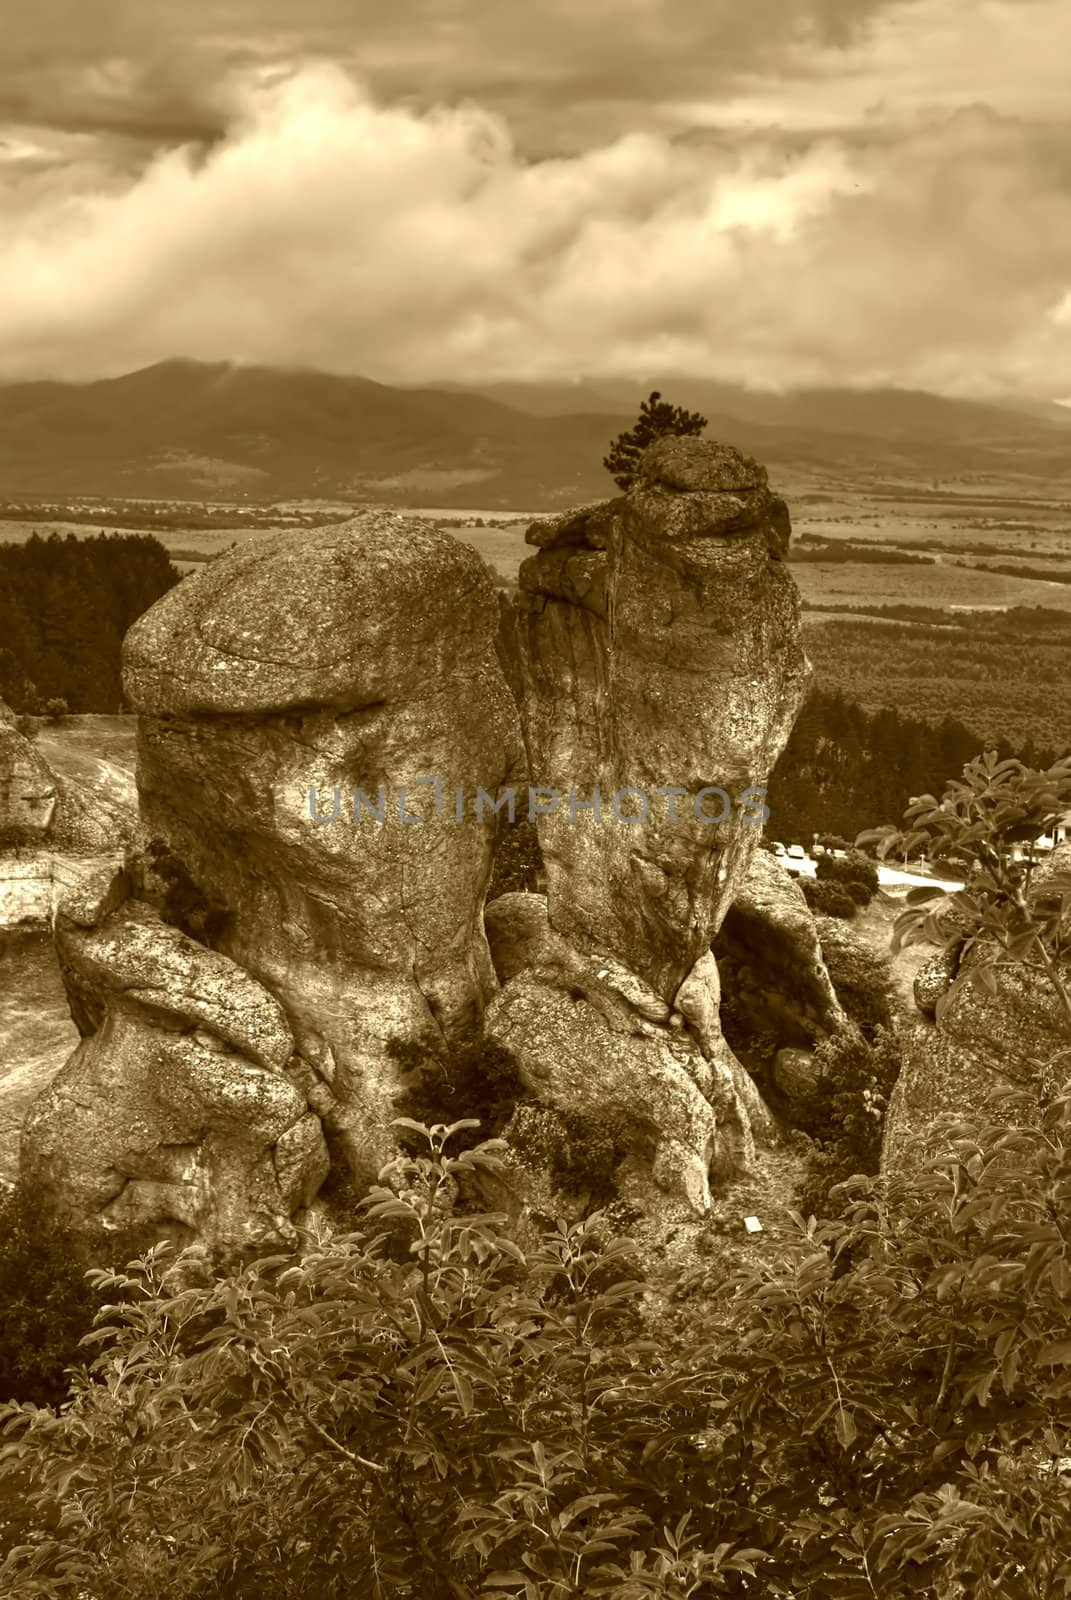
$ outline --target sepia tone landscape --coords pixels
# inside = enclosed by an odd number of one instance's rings
[[[682,0],[397,5],[47,0],[10,21],[0,72],[0,1182],[0,1593],[15,1600],[654,1600],[915,1600],[1052,1600],[1071,1591],[1071,194],[1066,157],[1068,12],[1053,0],[794,0],[744,9]]]

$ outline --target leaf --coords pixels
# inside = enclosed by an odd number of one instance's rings
[[[905,903],[910,906],[922,904],[938,898],[945,898],[947,891],[938,886],[920,885],[909,889]]]
[[[1071,1363],[1071,1337],[1043,1345],[1037,1353],[1036,1359],[1039,1363],[1049,1365],[1063,1365]]]
[[[980,963],[968,971],[968,979],[992,997],[996,997],[999,991],[996,975],[992,966],[988,963]]]
[[[847,1450],[859,1435],[852,1415],[842,1407],[838,1411],[835,1427],[835,1434],[839,1443]]]

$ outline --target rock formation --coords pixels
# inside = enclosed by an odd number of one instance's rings
[[[515,1054],[531,1092],[552,1104],[593,1110],[624,1104],[648,1123],[655,1149],[653,1180],[701,1215],[710,1206],[709,1178],[747,1166],[753,1133],[772,1129],[766,1108],[720,1035],[718,971],[709,946],[749,867],[761,828],[747,791],[762,787],[791,730],[807,681],[795,586],[782,561],[788,538],[788,510],[769,490],[764,468],[730,448],[698,439],[664,438],[645,451],[637,480],[626,496],[533,525],[526,537],[539,551],[521,567],[520,655],[524,733],[532,779],[562,797],[536,821],[548,884],[544,925],[515,905],[498,910],[495,932],[513,974],[488,1013],[489,1032]]]
[[[512,639],[489,573],[473,550],[425,522],[368,512],[331,529],[252,540],[185,579],[132,627],[124,646],[124,692],[138,713],[139,835],[124,864],[72,889],[56,907],[56,942],[82,1043],[33,1110],[23,1136],[22,1173],[48,1203],[87,1226],[143,1225],[225,1254],[287,1239],[333,1161],[365,1187],[398,1150],[390,1123],[405,1081],[395,1042],[455,1043],[477,1025],[514,1051],[531,1101],[560,1110],[626,1105],[639,1136],[622,1174],[634,1194],[706,1211],[711,1177],[746,1170],[756,1137],[774,1133],[769,1112],[720,1034],[718,970],[710,944],[747,873],[761,829],[761,790],[786,739],[806,684],[795,587],[783,563],[789,519],[759,466],[730,448],[673,438],[650,447],[629,495],[534,526],[528,538],[539,550],[522,568],[523,637]],[[487,915],[500,969],[496,979],[482,919],[497,820],[491,805],[527,773],[547,804],[538,820],[549,894],[505,897]],[[816,1014],[836,1009],[798,929],[783,936],[805,963]],[[526,757],[504,659],[522,706]]]
[[[0,927],[48,927],[58,892],[106,859],[118,861],[133,831],[134,817],[122,803],[110,803],[83,785],[54,771],[35,744],[19,730],[16,715],[0,700]]]
[[[73,1215],[177,1224],[225,1246],[278,1238],[324,1175],[319,1123],[359,1184],[372,1181],[397,1150],[389,1125],[403,1082],[391,1041],[452,1036],[478,1020],[496,983],[480,919],[493,848],[494,812],[474,813],[477,788],[496,795],[519,755],[516,713],[494,653],[499,608],[492,581],[476,553],[441,530],[390,514],[367,513],[329,530],[252,541],[185,579],[132,627],[124,646],[125,694],[140,714],[138,768],[142,837],[125,901],[110,890],[97,907],[61,904],[58,942],[86,1039],[33,1116],[23,1140],[23,1172]],[[237,1026],[224,1015],[228,987],[252,1022]]]
[[[43,842],[55,817],[58,803],[58,788],[54,775],[26,737],[18,731],[17,720],[7,705],[0,701],[0,847],[36,845]]]

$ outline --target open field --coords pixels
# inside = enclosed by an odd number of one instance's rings
[[[905,485],[811,483],[788,492],[797,549],[817,549],[816,540],[851,543],[932,556],[932,565],[818,560],[792,563],[793,574],[805,602],[808,646],[820,687],[839,689],[872,712],[886,706],[933,721],[952,715],[986,737],[1005,737],[1018,747],[1028,737],[1042,748],[1071,748],[1071,711],[1062,687],[1071,681],[1071,631],[1046,626],[1043,637],[982,636],[984,616],[1012,607],[1042,608],[1071,617],[1071,583],[985,570],[991,564],[1071,574],[1071,503],[1054,495],[1026,494],[1015,484],[981,486],[968,495],[954,486],[941,490]],[[223,503],[166,506],[166,525],[122,530],[152,533],[168,548],[181,571],[187,572],[239,541],[286,530],[298,541],[304,528],[337,519],[358,508],[336,501],[279,502],[275,506],[233,507],[233,518]],[[522,561],[532,554],[524,530],[541,513],[423,506],[391,508],[441,522],[478,551],[503,581],[514,583]],[[21,542],[34,533],[87,535],[110,530],[109,511],[122,527],[121,504],[94,507],[100,522],[70,520],[88,515],[91,507],[68,504],[69,517],[55,522],[0,520],[0,540]],[[834,608],[906,605],[957,615],[980,614],[969,630],[834,617]],[[184,510],[193,524],[215,515],[241,526],[183,526]]]
[[[946,559],[932,566],[809,563],[792,565],[792,572],[804,600],[814,605],[858,605],[913,604],[948,609],[985,610],[1018,606],[1042,606],[1071,612],[1071,585],[1012,577],[958,566]]]

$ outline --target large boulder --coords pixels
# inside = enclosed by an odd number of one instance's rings
[[[527,536],[539,551],[521,566],[523,713],[533,783],[553,787],[562,797],[556,811],[537,822],[554,925],[574,942],[613,950],[629,961],[668,1001],[707,947],[734,898],[761,832],[741,799],[748,787],[764,785],[795,718],[810,672],[800,642],[798,591],[780,556],[784,505],[769,492],[765,469],[729,447],[698,439],[664,438],[641,457],[640,476],[628,495],[539,524]],[[628,787],[649,799],[649,813],[631,825],[615,819],[612,797]],[[723,788],[733,801],[723,822],[710,821],[727,808],[717,795],[696,803],[700,790]],[[641,796],[621,796],[622,817],[643,811]],[[604,820],[580,808],[599,791]],[[671,786],[684,792],[676,797],[657,792]]]
[[[500,611],[492,580],[475,552],[442,530],[388,513],[364,513],[343,526],[253,542],[177,586],[132,628],[123,651],[126,694],[140,716],[138,778],[143,826],[183,867],[196,889],[225,913],[214,943],[269,987],[286,1009],[299,1052],[327,1086],[334,1102],[333,1127],[359,1180],[371,1181],[396,1149],[389,1124],[402,1082],[390,1043],[427,1036],[444,1042],[477,1023],[496,984],[480,919],[493,848],[494,813],[476,814],[477,789],[493,794],[514,774],[520,751],[516,712],[494,655]]]
[[[522,715],[533,783],[559,795],[536,819],[548,884],[546,929],[524,925],[516,909],[509,932],[508,982],[488,1013],[491,1033],[513,1051],[532,1090],[554,1106],[642,1104],[658,1130],[654,1171],[659,1188],[700,1215],[710,1206],[709,1178],[747,1168],[756,1127],[772,1131],[772,1121],[719,1032],[717,971],[709,946],[746,873],[761,830],[746,791],[763,787],[791,728],[808,680],[795,587],[784,562],[788,513],[768,488],[765,470],[735,450],[708,441],[673,438],[650,446],[629,494],[534,525],[527,538],[538,549],[520,572]]]
[[[25,1130],[24,1167],[65,1209],[110,1225],[156,1206],[216,1248],[278,1238],[288,1206],[301,1209],[321,1161],[312,1126],[322,1127],[357,1184],[368,1184],[397,1153],[394,1100],[407,1085],[391,1045],[419,1038],[447,1043],[479,1021],[496,984],[481,922],[496,816],[475,803],[480,788],[494,796],[521,759],[516,710],[494,653],[499,611],[493,581],[475,552],[442,530],[388,513],[365,513],[338,527],[253,540],[188,577],[134,624],[124,643],[124,693],[138,713],[139,841],[129,861],[130,904],[65,904],[57,942],[83,1043]],[[228,988],[261,996],[285,1021],[287,1042],[269,1057],[245,1034],[229,1033],[221,1010],[201,1016],[196,995]],[[213,1145],[211,1159],[190,1154],[198,1115]],[[154,1151],[181,1145],[181,1161],[158,1163]],[[76,1141],[70,1134],[74,1106],[85,1106]],[[154,962],[161,964],[161,995],[148,982]],[[112,1133],[104,1136],[109,1094],[115,1106]],[[166,961],[172,947],[181,951],[177,978]]]
[[[33,1107],[22,1133],[21,1178],[29,1190],[77,1225],[91,1220],[102,1229],[136,1227],[200,1243],[217,1255],[230,1256],[246,1247],[295,1241],[290,1215],[311,1202],[329,1167],[320,1122],[287,1074],[294,1041],[282,1007],[246,970],[162,922],[153,907],[123,897],[123,880],[102,875],[96,896],[82,884],[58,910],[55,935],[70,993],[72,981],[100,1008],[80,1045]],[[95,900],[99,919],[85,927],[87,901]]]

